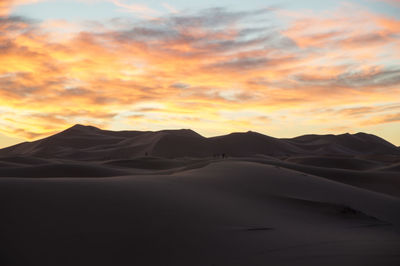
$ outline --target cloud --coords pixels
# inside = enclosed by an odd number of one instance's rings
[[[174,7],[168,3],[162,3],[162,6],[170,12],[173,13],[179,13],[179,11]]]
[[[44,1],[47,1],[45,0],[3,0],[1,1],[0,2],[0,17],[3,16],[8,16],[12,10],[14,8],[19,5],[23,5],[36,3]]]
[[[395,113],[393,114],[389,114],[377,116],[375,116],[369,119],[362,122],[361,124],[364,125],[377,125],[381,124],[388,123],[400,122],[400,113]]]
[[[146,6],[146,5],[134,3],[130,3],[129,1],[123,0],[111,0],[111,2],[122,9],[123,11],[138,14],[143,17],[146,18],[155,18],[153,17],[159,15],[159,12]]]
[[[343,123],[347,126],[342,126],[330,127],[330,129],[335,129],[335,131],[342,131],[345,129],[348,131],[353,131],[355,127],[359,127],[379,125],[394,122],[400,121],[400,101],[399,103],[389,104],[373,104],[366,106],[360,106],[337,108],[320,108],[309,110],[309,114],[314,114],[314,117],[319,117],[320,121],[326,118],[335,117]]]
[[[388,4],[392,5],[396,7],[400,7],[400,0],[376,0],[374,1],[384,2]]]
[[[283,127],[275,117],[286,117],[289,124],[300,129],[306,110],[320,110],[306,114],[309,128],[317,127],[316,120],[338,115],[355,124],[360,124],[375,113],[389,118],[397,113],[396,108],[382,110],[376,103],[389,107],[400,92],[399,45],[399,20],[349,6],[350,11],[343,12],[343,7],[322,14],[291,12],[269,8],[258,10],[236,11],[225,8],[215,8],[198,11],[173,13],[160,17],[153,11],[139,8],[126,2],[118,1],[121,8],[127,6],[134,12],[158,17],[154,19],[116,19],[87,25],[76,33],[71,25],[62,21],[38,22],[22,17],[0,17],[0,106],[0,112],[4,111],[0,123],[2,132],[28,138],[34,138],[55,132],[75,123],[88,123],[107,127],[117,124],[119,128],[131,125],[132,116],[138,129],[156,129],[173,126],[200,129],[207,134],[243,129],[247,126],[254,130],[265,131],[264,122],[268,122],[270,128],[278,130]],[[244,110],[251,110],[255,114],[234,124],[231,117],[222,117],[221,112],[239,114]],[[59,38],[51,32],[52,27],[68,27],[68,38]],[[323,128],[339,128],[341,121],[332,121]],[[274,23],[272,17],[282,18],[287,24]],[[163,103],[159,107],[151,103]]]
[[[300,81],[305,85],[310,85],[327,87],[335,88],[339,87],[346,88],[361,88],[363,89],[373,87],[386,87],[391,86],[400,85],[400,69],[374,69],[374,68],[367,71],[352,71],[341,73],[334,77],[317,77],[310,75],[303,75],[303,74],[296,76],[296,79]]]

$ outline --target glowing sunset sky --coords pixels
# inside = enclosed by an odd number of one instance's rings
[[[353,133],[361,131],[379,135],[400,146],[400,0],[321,1],[260,1],[252,0],[242,1],[224,0],[216,1],[152,0],[142,1],[120,0],[0,0],[0,147],[48,136],[77,123],[94,125],[106,129],[154,130],[177,128],[190,128],[206,136],[251,130],[277,137],[291,137],[308,133],[325,134]]]

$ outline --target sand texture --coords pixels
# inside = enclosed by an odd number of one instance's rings
[[[308,135],[290,139],[279,139],[252,132],[232,134],[218,137],[206,138],[190,130],[168,130],[156,132],[123,131],[115,132],[77,125],[60,133],[38,141],[19,144],[0,151],[0,266],[29,266],[110,265],[114,266],[137,265],[169,265],[173,266],[208,265],[274,265],[302,265],[307,266],[344,265],[400,265],[400,149],[377,136],[362,133],[337,135]]]

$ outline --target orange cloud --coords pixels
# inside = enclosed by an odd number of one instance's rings
[[[32,22],[25,18],[6,17],[0,18],[0,29],[5,33],[0,35],[0,107],[0,127],[3,133],[31,139],[51,134],[73,123],[85,123],[114,128],[134,127],[138,129],[157,129],[169,127],[191,127],[205,134],[214,134],[237,130],[254,130],[265,132],[269,129],[279,134],[282,127],[282,121],[293,126],[291,133],[296,135],[303,124],[311,131],[321,128],[318,121],[328,121],[324,128],[343,128],[341,121],[329,119],[332,112],[307,112],[322,107],[333,109],[348,120],[360,124],[366,118],[339,110],[356,103],[361,109],[353,112],[380,112],[384,115],[395,115],[395,110],[380,111],[376,103],[383,104],[393,103],[393,96],[400,93],[400,67],[391,59],[399,53],[393,45],[398,43],[398,20],[358,10],[350,14],[338,11],[328,16],[279,12],[274,15],[291,17],[290,25],[273,28],[256,23],[260,17],[271,15],[271,10],[236,12],[218,8],[185,15],[176,13],[169,16],[126,25],[118,30],[109,30],[113,27],[96,27],[97,30],[74,32],[75,25],[64,21]],[[68,38],[59,38],[53,34],[52,27],[68,29]],[[306,112],[310,118],[303,117]],[[365,23],[366,16],[371,18]]]
[[[386,123],[391,123],[400,122],[400,113],[395,113],[393,114],[389,114],[377,116],[375,116],[370,119],[366,120],[361,123],[363,125],[374,125]]]
[[[29,4],[36,3],[45,0],[4,0],[0,1],[0,16],[5,16],[9,15],[11,11],[15,6]]]

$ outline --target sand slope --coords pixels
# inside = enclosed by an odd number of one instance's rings
[[[200,168],[168,175],[139,175],[109,178],[71,179],[26,179],[0,178],[0,206],[4,217],[0,222],[2,230],[0,261],[5,265],[340,265],[398,265],[400,261],[398,254],[400,247],[400,227],[399,198],[291,170],[252,162],[219,161]]]

